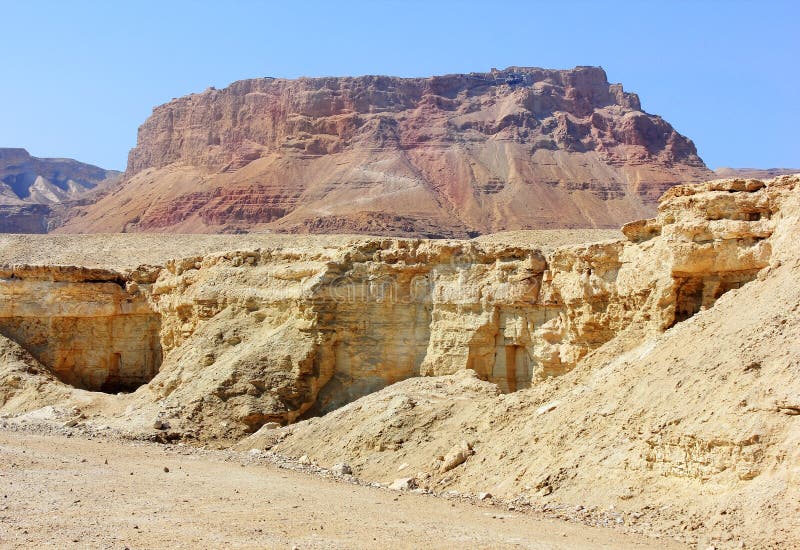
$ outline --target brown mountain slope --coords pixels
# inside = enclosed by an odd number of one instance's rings
[[[0,232],[27,233],[43,233],[47,231],[50,218],[61,209],[60,205],[69,205],[87,198],[111,185],[119,179],[120,173],[104,169],[70,159],[33,157],[23,148],[0,148]]]
[[[424,78],[370,76],[346,78],[257,79],[237,82],[223,90],[211,89],[158,106],[139,130],[138,144],[130,153],[125,184],[66,223],[63,232],[194,232],[275,231],[297,233],[357,233],[459,237],[502,230],[583,227],[618,227],[621,223],[654,214],[656,198],[673,184],[706,180],[714,175],[697,155],[694,145],[659,117],[642,112],[637,95],[624,92],[620,84],[609,84],[602,68],[580,67],[565,71],[529,68]]]
[[[751,168],[739,168],[721,167],[714,170],[719,177],[726,178],[744,178],[767,179],[776,177],[782,175],[800,174],[800,168],[769,168],[765,169]]]

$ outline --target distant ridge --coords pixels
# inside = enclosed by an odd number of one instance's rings
[[[51,225],[50,220],[55,211],[63,211],[65,207],[85,200],[119,180],[120,172],[108,170],[67,158],[39,158],[31,156],[24,148],[0,148],[0,232],[10,233],[42,233],[47,231]]]

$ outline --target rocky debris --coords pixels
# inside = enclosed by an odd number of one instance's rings
[[[642,111],[638,97],[609,82],[601,67],[578,67],[567,71],[513,66],[505,70],[425,78],[361,77],[243,80],[223,89],[189,95],[157,107],[141,127],[121,187],[66,221],[60,232],[241,232],[267,230],[294,233],[332,233],[461,238],[503,230],[580,227],[611,227],[652,214],[659,195],[677,183],[696,183],[713,177],[697,154],[694,144],[660,117]]]
[[[554,401],[543,405],[536,409],[536,414],[539,415],[545,414],[556,409],[559,404],[559,401]]]
[[[506,510],[516,513],[530,514],[534,517],[558,520],[598,527],[614,528],[626,532],[646,535],[658,539],[668,538],[689,544],[710,539],[695,530],[685,530],[686,520],[675,520],[669,506],[656,507],[650,505],[628,510],[616,510],[614,506],[576,505],[552,500],[542,503],[520,495],[507,498],[499,498],[492,496],[482,499],[477,495],[452,490],[434,491],[417,488],[409,492],[433,496],[454,502],[475,503],[496,511],[490,516],[495,519],[510,517],[499,510]],[[385,485],[350,475],[344,476],[334,475],[330,470],[311,465],[300,464],[298,460],[270,451],[262,452],[258,454],[228,450],[212,450],[180,444],[166,444],[158,447],[178,457],[204,456],[248,466],[256,464],[271,464],[283,470],[290,470],[330,479],[336,482],[374,488],[378,490],[389,488]],[[0,430],[41,435],[61,435],[91,439],[99,436],[111,440],[118,439],[123,443],[131,439],[130,435],[113,430],[94,431],[87,425],[66,430],[51,421],[29,417],[0,418]],[[739,537],[727,537],[727,542],[718,542],[721,548],[739,548],[743,543]],[[414,479],[418,481],[427,476],[418,474]],[[147,445],[152,443],[137,441],[135,445]],[[734,513],[736,510],[726,509],[725,513]]]
[[[417,488],[417,483],[415,478],[411,477],[401,478],[396,479],[389,485],[389,489],[397,491],[410,491]]]
[[[800,401],[794,403],[785,401],[778,403],[777,407],[779,411],[785,414],[790,415],[800,415]]]
[[[334,475],[339,476],[352,475],[352,470],[350,466],[346,463],[336,463],[331,469],[331,471]]]

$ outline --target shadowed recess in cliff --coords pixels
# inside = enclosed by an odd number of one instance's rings
[[[97,270],[26,267],[1,270],[0,280],[0,334],[18,343],[64,382],[82,389],[112,393],[131,391],[150,381],[159,369],[162,357],[160,341],[160,315],[151,309],[146,299],[136,290],[136,286],[121,284],[119,274]]]

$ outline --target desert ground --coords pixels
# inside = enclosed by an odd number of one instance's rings
[[[0,484],[3,502],[0,506],[0,545],[6,547],[111,548],[296,548],[303,549],[342,548],[428,548],[641,549],[652,547],[653,539],[544,518],[542,514],[513,511],[503,507],[398,492],[282,468],[252,453],[202,450],[184,446],[128,442],[112,438],[79,436],[40,429],[23,429],[5,424],[0,427]],[[686,548],[675,541],[661,540],[659,546],[666,549]]]

